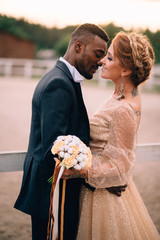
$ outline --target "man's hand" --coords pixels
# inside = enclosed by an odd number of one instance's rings
[[[107,190],[111,193],[116,195],[120,197],[123,191],[124,192],[126,189],[127,185],[126,184],[123,186],[119,186],[106,188],[106,190]]]

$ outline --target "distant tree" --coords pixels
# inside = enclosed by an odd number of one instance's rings
[[[122,31],[126,31],[121,27],[117,27],[116,25],[113,24],[115,23],[110,23],[107,25],[101,26],[107,33],[108,34],[110,39],[109,44],[109,46],[112,40],[118,32]]]
[[[53,45],[58,41],[59,37],[59,29],[53,28],[50,29],[43,26],[39,24],[32,24],[28,22],[24,19],[23,18],[17,19],[10,17],[5,16],[7,15],[0,15],[0,31],[6,32],[22,38],[34,41],[37,45],[37,47],[38,49],[53,48]]]
[[[70,38],[70,34],[65,34],[67,35],[63,35],[61,38],[57,43],[58,44],[55,44],[54,48],[55,48],[57,56],[63,56],[65,53],[67,49]]]
[[[6,15],[2,16],[4,15],[0,15],[0,29],[1,31],[13,34],[22,38],[25,38],[29,39],[29,38],[27,34],[23,28],[22,28],[17,25],[17,21],[16,19],[11,17],[7,17]]]
[[[25,39],[31,40],[35,42],[37,47],[37,50],[42,49],[54,49],[57,54],[57,56],[63,56],[67,48],[67,47],[69,40],[71,34],[77,26],[68,26],[64,28],[60,29],[55,27],[51,28],[48,28],[42,25],[29,23],[29,22],[22,18],[18,19],[4,15],[0,15],[0,31],[7,32]],[[142,32],[147,35],[150,40],[155,52],[156,59],[156,63],[160,63],[160,31],[158,31],[154,33],[147,29],[144,31],[139,29],[139,32]],[[120,31],[126,31],[121,27],[117,27],[114,23],[110,23],[107,25],[100,26],[108,33],[110,40],[109,45],[116,34]]]
[[[152,32],[148,29],[147,28],[144,32],[144,34],[146,34],[150,40],[151,43],[153,47],[155,54],[155,63],[160,63],[160,31],[158,31],[154,33]]]

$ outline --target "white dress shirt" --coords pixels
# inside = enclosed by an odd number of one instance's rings
[[[65,63],[69,70],[75,82],[82,83],[84,79],[82,75],[78,72],[76,68],[73,66],[67,61],[62,57],[61,56],[59,60]]]

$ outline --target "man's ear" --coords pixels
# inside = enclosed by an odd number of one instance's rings
[[[80,41],[79,40],[75,42],[75,49],[76,53],[80,53],[84,47],[84,44]]]
[[[129,76],[131,74],[131,70],[127,69],[123,69],[121,73],[121,76],[126,77],[124,76]]]

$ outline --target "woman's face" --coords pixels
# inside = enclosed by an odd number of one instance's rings
[[[120,67],[118,58],[114,56],[113,44],[111,44],[108,50],[107,54],[101,61],[102,64],[101,77],[105,79],[111,79],[114,83],[118,82],[121,78],[121,76],[122,68]]]

